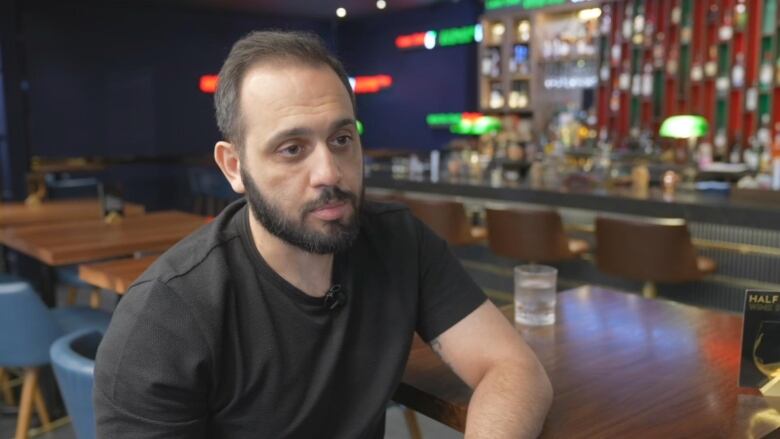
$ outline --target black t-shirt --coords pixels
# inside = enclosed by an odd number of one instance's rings
[[[183,438],[382,438],[385,407],[401,378],[415,330],[428,342],[469,314],[486,299],[460,265],[446,244],[401,206],[366,202],[361,212],[361,231],[353,247],[334,256],[333,283],[341,285],[347,302],[335,310],[328,310],[322,298],[310,297],[290,284],[268,266],[253,244],[244,200],[229,205],[216,220],[171,248],[134,283],[117,308],[96,358],[94,395],[98,438]]]

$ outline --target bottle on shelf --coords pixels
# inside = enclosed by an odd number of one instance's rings
[[[757,134],[759,146],[759,169],[761,173],[771,174],[772,170],[772,141],[769,126],[768,128],[769,114],[762,115],[762,120],[765,119],[765,123],[762,123],[762,127],[758,130]]]
[[[743,31],[747,27],[748,15],[747,7],[744,0],[738,0],[734,8],[734,24],[737,31]]]
[[[520,20],[517,25],[516,33],[517,37],[517,41],[521,43],[528,43],[531,38],[531,28],[529,20]]]
[[[776,60],[775,67],[775,86],[780,85],[780,54]]]
[[[773,143],[772,148],[772,189],[776,190],[780,190],[780,122],[775,123],[775,134]]]
[[[720,40],[724,42],[731,40],[733,36],[734,30],[732,26],[732,21],[731,12],[727,10],[724,14],[723,21],[722,25],[718,28],[718,36]]]
[[[495,45],[501,45],[506,28],[502,22],[495,22],[490,25],[490,33],[489,31],[490,39],[490,44]]]
[[[732,146],[730,150],[730,154],[729,161],[734,164],[738,164],[743,162],[742,145],[741,136],[738,132],[735,136],[735,142]]]
[[[708,59],[704,66],[704,74],[709,78],[714,78],[717,74],[718,69],[717,62],[717,48],[714,44],[708,48]]]
[[[632,35],[633,23],[632,24],[633,8],[633,4],[629,3],[626,8],[625,12],[625,16],[622,25],[622,35],[625,40],[630,40]]]
[[[721,128],[717,132],[714,137],[713,141],[714,147],[714,161],[719,162],[724,162],[728,161],[726,156],[727,150],[727,138],[725,130]]]
[[[766,52],[764,56],[760,67],[759,74],[759,83],[762,89],[763,90],[767,90],[771,87],[774,74],[771,60],[769,52]]]
[[[731,83],[732,87],[737,88],[743,87],[745,83],[745,57],[743,53],[738,53],[735,58],[735,62],[732,68],[731,77]]]

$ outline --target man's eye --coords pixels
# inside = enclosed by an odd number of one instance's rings
[[[288,157],[292,157],[296,156],[300,154],[303,148],[299,145],[290,145],[279,150],[279,153],[284,156]]]
[[[338,146],[346,146],[350,144],[352,139],[353,138],[349,135],[343,135],[335,138],[334,143]]]

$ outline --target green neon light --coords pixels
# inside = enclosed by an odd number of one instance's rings
[[[426,116],[426,122],[428,126],[435,127],[448,127],[460,123],[462,117],[462,113],[431,113]]]
[[[564,4],[570,0],[485,0],[485,9],[489,10],[493,9],[497,9],[515,6],[521,7],[524,9],[535,9]]]
[[[550,6],[565,4],[568,0],[523,0],[523,7],[526,9],[536,9],[545,7]]]
[[[496,9],[508,7],[521,5],[523,2],[523,0],[485,0],[485,9]]]
[[[707,121],[704,117],[695,115],[677,115],[665,119],[660,128],[659,134],[664,137],[683,139],[695,138],[705,136],[709,130],[709,125]]]
[[[471,119],[463,119],[457,124],[453,125],[450,129],[452,133],[464,135],[479,135],[497,132],[501,130],[502,124],[498,118],[489,116],[484,116],[473,120]]]
[[[357,131],[359,135],[362,135],[364,131],[364,126],[362,122],[358,120],[356,120],[356,125]]]
[[[469,25],[465,26],[440,30],[438,34],[438,42],[441,47],[445,47],[472,43],[476,41],[475,34],[476,25]]]

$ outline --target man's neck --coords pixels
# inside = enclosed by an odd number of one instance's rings
[[[331,276],[333,260],[333,254],[322,255],[308,252],[284,241],[267,231],[248,210],[249,222],[253,241],[258,251],[271,268],[288,282],[308,295],[315,297],[323,297],[331,285]]]

